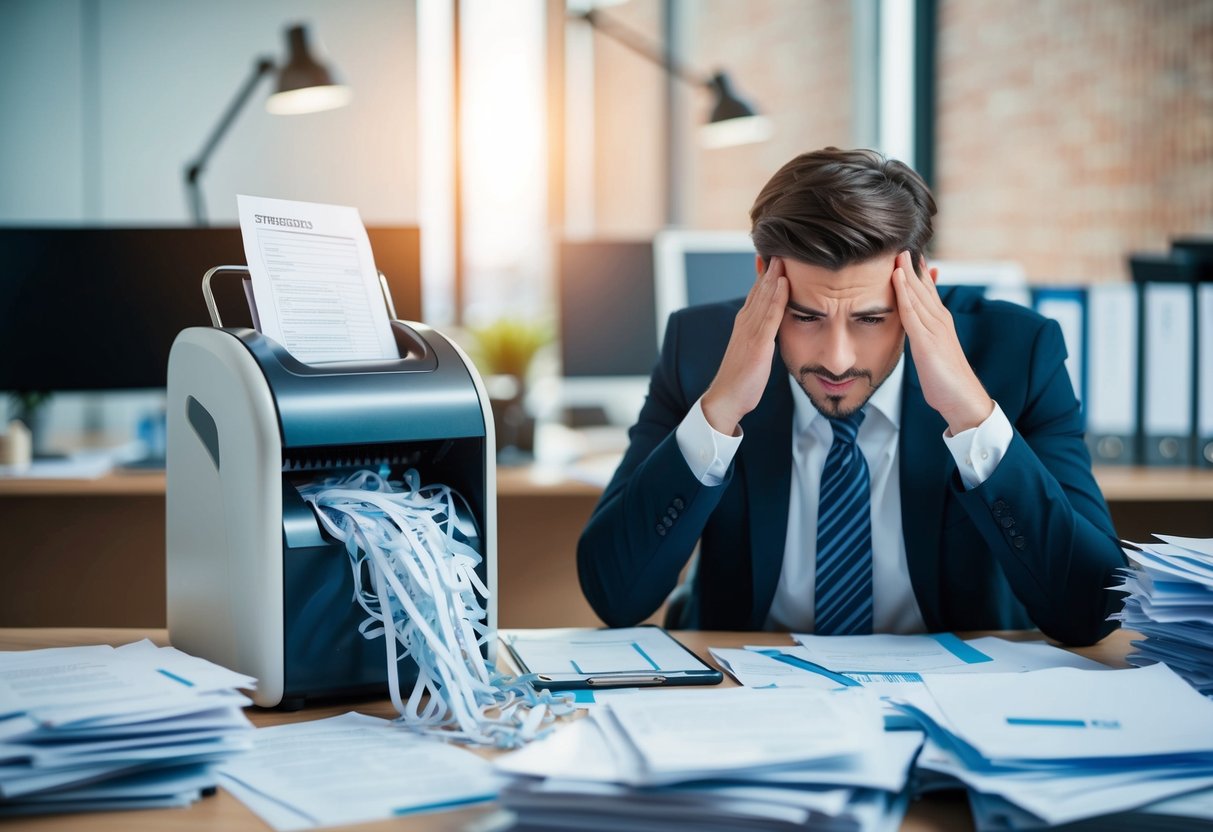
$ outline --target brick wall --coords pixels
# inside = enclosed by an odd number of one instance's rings
[[[601,237],[645,237],[664,225],[665,161],[663,118],[666,76],[663,68],[599,33],[594,38],[595,144],[594,199],[595,231]],[[634,0],[620,5],[604,7],[602,14],[657,46],[661,45],[661,0]]]
[[[934,257],[954,259],[1016,259],[1035,283],[1125,279],[1125,254],[1135,250],[1165,250],[1172,235],[1213,232],[1213,0],[939,0],[936,190],[940,208]],[[685,87],[682,224],[694,228],[747,228],[747,208],[768,176],[797,153],[829,144],[853,144],[851,3],[837,0],[679,0],[686,64],[702,72],[726,69],[738,91],[775,121],[775,136],[762,144],[708,151],[694,140],[710,105],[708,93]],[[647,234],[664,225],[663,73],[653,65],[599,35],[595,55],[597,109],[595,193],[596,230],[605,236]],[[632,0],[603,11],[660,42],[661,0]]]
[[[843,0],[679,0],[684,64],[698,73],[710,74],[719,69],[727,71],[737,93],[773,120],[775,132],[771,141],[732,148],[706,149],[698,144],[697,129],[706,119],[712,103],[708,91],[686,84],[678,87],[684,104],[679,129],[687,139],[683,158],[682,227],[705,229],[749,229],[748,210],[761,187],[780,166],[800,152],[831,144],[851,144],[851,4]],[[665,225],[664,71],[604,36],[595,37],[595,227],[600,236],[648,235]],[[603,9],[602,14],[661,44],[661,0],[633,0]]]
[[[682,3],[689,61],[702,71],[726,70],[739,94],[772,120],[775,132],[769,142],[709,150],[694,142],[696,129],[706,118],[711,104],[707,92],[697,95],[688,109],[686,133],[692,140],[687,145],[686,189],[683,195],[686,227],[710,229],[749,229],[748,211],[762,186],[777,169],[798,154],[828,145],[849,146],[852,142],[851,32],[852,3],[833,0],[698,0]]]
[[[1127,278],[1125,254],[1134,250],[1165,250],[1170,237],[1184,233],[1213,233],[1213,1],[1190,0],[940,0],[936,192],[939,203],[935,257],[957,259],[1019,259],[1033,282],[1094,282]]]

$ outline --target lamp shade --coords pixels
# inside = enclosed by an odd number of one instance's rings
[[[337,108],[348,104],[352,96],[349,88],[336,82],[329,70],[313,57],[308,47],[306,29],[300,24],[287,29],[288,53],[287,62],[279,69],[276,91],[267,99],[266,107],[269,112],[276,114],[300,114]]]
[[[701,129],[701,143],[708,148],[718,148],[765,141],[773,134],[773,128],[769,119],[756,113],[751,106],[733,92],[728,77],[723,73],[718,72],[706,83],[715,98],[708,122]]]

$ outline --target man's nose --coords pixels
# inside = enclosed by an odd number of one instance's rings
[[[856,355],[853,343],[844,322],[835,321],[828,333],[824,353],[821,357],[821,363],[827,370],[836,375],[841,375],[855,366]]]

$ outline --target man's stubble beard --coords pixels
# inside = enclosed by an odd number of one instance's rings
[[[798,383],[816,410],[826,417],[836,419],[849,417],[862,408],[876,391],[888,378],[896,367],[904,351],[904,339],[896,354],[878,381],[873,382],[872,370],[853,368],[840,375],[835,375],[820,365],[805,365],[796,370],[784,363],[789,372],[796,378]],[[818,397],[807,387],[806,378],[811,375],[820,375],[833,382],[840,382],[850,378],[864,379],[868,385],[862,400],[853,406],[843,409],[842,402],[845,397],[833,396]]]

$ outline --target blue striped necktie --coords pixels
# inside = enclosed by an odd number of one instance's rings
[[[830,419],[834,436],[821,477],[817,531],[815,598],[815,633],[823,635],[869,634],[873,631],[872,559],[869,470],[866,461],[856,442],[857,433],[865,414],[861,409],[847,418]]]

